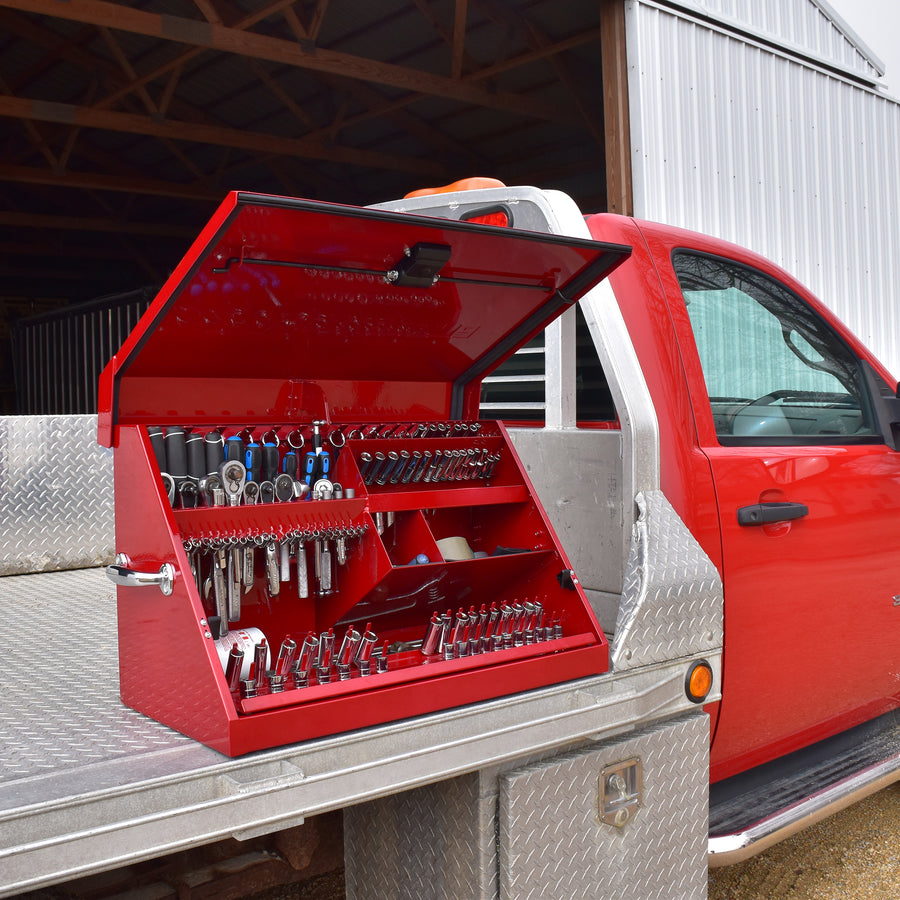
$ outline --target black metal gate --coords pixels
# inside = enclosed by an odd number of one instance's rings
[[[126,293],[108,296],[82,304],[20,320],[13,326],[11,339],[18,414],[80,414],[97,412],[97,387],[99,374],[121,345],[150,303],[156,291],[150,287]]]

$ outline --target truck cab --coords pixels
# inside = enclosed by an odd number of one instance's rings
[[[897,548],[886,538],[900,514],[900,457],[896,450],[897,384],[869,351],[828,309],[785,271],[749,250],[693,232],[608,214],[578,216],[574,213],[549,227],[632,246],[631,256],[556,327],[485,381],[485,413],[518,425],[511,432],[578,572],[592,593],[594,609],[610,636],[614,665],[631,665],[633,632],[621,598],[639,567],[621,544],[615,510],[623,510],[626,536],[639,531],[656,491],[721,578],[724,600],[722,699],[706,706],[710,719],[711,822],[724,840],[711,843],[713,864],[732,861],[768,845],[791,829],[759,827],[759,822],[826,789],[846,805],[848,788],[834,787],[849,771],[896,764],[890,746],[898,700]],[[443,199],[446,214],[478,218],[480,209],[507,209],[510,224],[522,223],[528,188]],[[687,604],[674,619],[703,635],[709,624]],[[410,211],[423,211],[425,198],[404,201]],[[662,603],[679,604],[678,586]]]

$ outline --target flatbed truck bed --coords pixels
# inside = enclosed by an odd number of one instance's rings
[[[631,730],[643,722],[686,710],[681,662],[645,670],[599,676],[484,703],[231,759],[124,706],[119,699],[114,589],[98,568],[11,576],[0,579],[0,619],[5,624],[2,643],[5,662],[0,703],[0,897],[36,889],[228,837],[249,838],[301,823],[305,817],[383,797],[469,772],[507,765]]]

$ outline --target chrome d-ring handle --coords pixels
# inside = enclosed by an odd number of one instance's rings
[[[129,587],[136,587],[157,586],[164,595],[168,596],[172,594],[176,571],[174,566],[169,563],[162,564],[157,573],[140,572],[133,570],[126,565],[127,561],[120,553],[116,558],[116,564],[105,566],[105,574],[114,584]]]

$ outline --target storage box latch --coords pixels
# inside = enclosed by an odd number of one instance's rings
[[[599,817],[604,823],[620,828],[624,827],[636,814],[641,805],[642,783],[642,768],[640,758],[634,757],[605,767],[601,772],[599,779]]]

